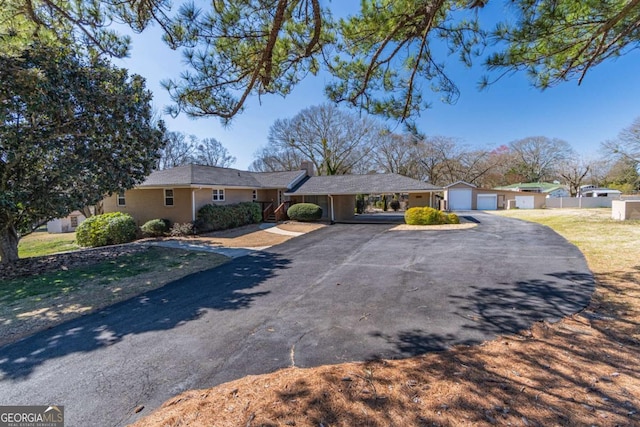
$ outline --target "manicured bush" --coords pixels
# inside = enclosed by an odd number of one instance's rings
[[[141,226],[141,230],[144,236],[149,237],[159,237],[165,235],[170,229],[170,224],[168,220],[162,219],[154,219],[147,222]]]
[[[321,219],[323,211],[321,207],[315,204],[309,203],[299,203],[293,205],[287,210],[287,214],[290,219],[300,221],[315,221]]]
[[[135,221],[130,215],[119,212],[115,212],[93,216],[88,218],[80,224],[76,230],[76,241],[80,246],[93,247],[126,243],[135,240],[137,228]]]
[[[227,229],[254,223],[259,223],[262,218],[262,214],[260,204],[251,202],[243,202],[243,203],[224,205],[215,205],[209,204],[204,206],[198,211],[197,218],[195,225],[197,232],[203,232]]]
[[[459,219],[456,214],[447,214],[434,208],[426,207],[415,207],[408,209],[405,213],[405,222],[410,225],[426,225],[449,224],[459,224]]]
[[[452,224],[459,224],[460,222],[459,217],[454,213],[449,213],[447,217],[447,223]]]
[[[389,204],[389,207],[395,211],[398,211],[400,208],[400,202],[399,200],[394,198]]]

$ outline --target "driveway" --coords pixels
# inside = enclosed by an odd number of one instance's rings
[[[462,230],[424,231],[389,231],[394,225],[376,224],[331,225],[268,250],[237,258],[224,266],[187,277],[168,286],[44,332],[0,349],[0,405],[56,404],[65,406],[67,426],[100,425],[124,425],[153,410],[168,398],[187,389],[209,387],[250,374],[259,374],[294,365],[303,367],[377,358],[406,357],[444,349],[455,344],[473,344],[524,328],[539,320],[556,320],[586,306],[595,285],[581,253],[548,227],[473,211],[478,227]]]

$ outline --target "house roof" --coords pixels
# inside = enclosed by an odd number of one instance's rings
[[[290,188],[306,175],[306,171],[271,172],[267,173],[243,171],[237,169],[191,164],[153,172],[147,178],[139,187],[143,187],[200,186],[213,186],[259,188]]]
[[[262,187],[269,188],[291,188],[306,176],[306,170],[298,170],[296,171],[270,172],[253,172],[254,178],[260,183]]]
[[[465,181],[460,180],[456,182],[455,182],[444,187],[445,189],[448,188],[461,184],[473,188],[477,188],[477,186],[475,184],[469,183]]]
[[[368,174],[366,175],[345,175],[313,176],[308,178],[292,190],[286,193],[288,195],[340,195],[363,194],[391,193],[441,191],[442,187],[437,187],[427,183],[397,174]]]
[[[535,182],[531,183],[523,183],[513,184],[505,186],[495,187],[494,189],[500,190],[521,191],[533,191],[538,190],[539,192],[546,193],[551,192],[555,190],[566,188],[561,185],[551,183],[539,182]]]

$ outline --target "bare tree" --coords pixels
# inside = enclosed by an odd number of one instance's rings
[[[459,181],[463,181],[476,184],[487,174],[492,170],[494,164],[490,162],[489,151],[480,149],[472,150],[457,139],[443,136],[425,137],[416,143],[416,155],[419,165],[419,177],[435,185],[447,185]]]
[[[168,132],[165,137],[167,142],[164,148],[159,151],[159,160],[158,158],[156,169],[160,170],[167,169],[192,163],[210,166],[227,167],[231,166],[236,160],[220,142],[214,138],[206,138],[201,141],[194,135],[188,136],[181,132]]]
[[[230,155],[228,151],[219,141],[214,138],[206,138],[195,145],[195,162],[202,165],[224,167],[230,167],[236,160],[235,156]]]
[[[603,187],[607,185],[607,177],[612,168],[613,163],[612,159],[608,158],[600,158],[602,159],[590,160],[589,162],[590,166],[588,174],[585,181],[589,183],[599,187]]]
[[[372,154],[373,165],[378,170],[390,173],[395,173],[417,179],[421,178],[420,174],[419,153],[420,143],[412,134],[397,134],[389,133],[384,136]]]
[[[589,162],[578,157],[575,157],[564,162],[560,165],[559,174],[566,182],[569,187],[571,196],[577,196],[581,185],[589,173],[591,168]]]
[[[515,168],[524,178],[528,182],[538,182],[547,179],[552,179],[556,177],[559,166],[565,161],[571,158],[574,154],[573,150],[567,141],[557,139],[553,139],[541,136],[529,137],[511,142],[509,146],[515,155]]]
[[[281,148],[271,145],[267,145],[254,154],[255,159],[248,168],[252,171],[263,172],[286,171],[297,170],[301,167],[301,162],[306,158],[298,151],[291,147]]]
[[[160,170],[167,169],[191,163],[194,158],[194,148],[195,136],[187,137],[184,133],[178,132],[167,132],[165,137],[166,139],[166,145],[159,152],[159,158],[157,164],[157,169]]]
[[[632,161],[640,162],[640,117],[637,117],[631,125],[620,132],[616,140],[607,141],[602,144],[605,152],[616,157],[626,158]]]
[[[278,156],[295,152],[299,156],[312,162],[316,171],[320,175],[332,175],[349,173],[353,171],[357,164],[363,162],[372,150],[376,147],[384,133],[381,127],[368,118],[361,118],[351,113],[344,112],[331,103],[322,105],[310,107],[301,111],[291,119],[279,119],[274,122],[269,133],[269,144],[263,151],[258,154],[258,163],[254,167],[261,167],[272,160],[263,159],[261,155]]]

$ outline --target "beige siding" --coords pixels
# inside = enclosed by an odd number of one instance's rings
[[[333,207],[334,219],[337,221],[350,220],[354,219],[355,215],[355,195],[342,195],[340,196],[333,196]],[[330,217],[332,213],[328,212],[328,217]]]
[[[432,197],[432,193],[409,193],[408,198],[408,207],[433,207],[431,201]]]
[[[164,192],[163,189],[133,189],[125,192],[125,206],[117,206],[117,195],[110,196],[104,200],[104,212],[122,212],[130,214],[136,221],[138,225],[142,225],[149,220],[158,218],[167,219],[174,223],[191,222],[191,189],[174,189],[174,206],[165,206]]]
[[[278,190],[258,190],[257,197],[257,201],[264,202],[273,202],[274,206],[277,207],[278,199]]]
[[[504,195],[505,201],[504,209],[506,209],[510,200],[515,201],[511,203],[515,203],[516,196],[534,196],[534,209],[541,209],[546,207],[546,194],[542,193],[521,192],[505,191],[493,191],[496,192],[500,195]]]

